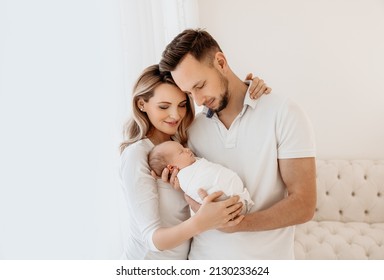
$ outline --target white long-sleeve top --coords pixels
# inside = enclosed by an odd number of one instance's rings
[[[239,195],[240,197],[239,201],[243,202],[243,209],[241,214],[248,213],[254,204],[247,189],[245,188],[241,179],[235,172],[219,164],[208,161],[204,158],[196,158],[196,161],[192,164],[183,168],[179,171],[177,176],[179,180],[180,186],[183,191],[197,202],[202,203],[202,199],[198,196],[198,189],[202,188],[210,194],[216,191],[223,191],[225,195],[224,195],[219,199],[225,199],[234,195]]]
[[[149,167],[147,161],[147,154],[154,146],[149,139],[144,139],[128,146],[121,155],[121,166],[120,170],[121,184],[123,189],[125,201],[124,213],[122,215],[125,219],[122,226],[123,236],[124,250],[122,258],[135,260],[146,259],[187,259],[190,244],[190,240],[185,242],[179,246],[171,250],[160,251],[155,247],[152,237],[155,230],[162,227],[174,226],[184,221],[190,217],[189,207],[185,200],[182,192],[175,191],[170,185],[165,183],[160,180],[156,180],[151,176]]]

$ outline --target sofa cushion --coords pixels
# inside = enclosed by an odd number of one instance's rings
[[[348,160],[317,160],[317,205],[315,215],[313,220],[318,221],[366,222],[371,223],[384,222],[384,161],[362,160],[346,161]]]
[[[356,259],[360,260],[367,259],[384,259],[384,223],[373,223],[373,224],[357,222],[350,222],[346,223],[342,222],[328,221],[319,222],[315,221],[311,221],[296,227],[295,242],[295,259]]]
[[[316,211],[312,221],[296,226],[295,243],[295,251],[296,259],[384,259],[384,160],[317,160],[317,202]]]

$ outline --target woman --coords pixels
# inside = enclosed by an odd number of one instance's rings
[[[190,98],[175,85],[171,77],[160,73],[158,65],[154,65],[145,69],[135,84],[133,92],[133,118],[129,120],[124,129],[124,136],[125,140],[121,145],[121,178],[128,209],[129,237],[125,236],[126,240],[123,258],[132,259],[187,259],[191,237],[207,230],[236,225],[242,220],[243,216],[238,216],[241,210],[242,205],[235,196],[219,203],[209,203],[222,195],[222,192],[217,192],[206,197],[198,212],[191,217],[188,205],[184,199],[182,192],[177,192],[168,184],[160,180],[155,180],[151,175],[147,160],[148,152],[156,145],[169,140],[179,141],[184,147],[187,142],[187,129],[194,119],[194,107]],[[265,91],[266,87],[263,81],[256,78],[259,83],[253,87],[255,95]],[[267,87],[267,92],[271,90]]]

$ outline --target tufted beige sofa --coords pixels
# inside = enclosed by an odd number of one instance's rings
[[[384,160],[317,160],[317,206],[315,216],[311,221],[297,226],[295,236],[295,251],[296,259],[315,259],[319,260],[330,259],[384,259]]]

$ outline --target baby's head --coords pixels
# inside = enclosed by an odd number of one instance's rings
[[[154,147],[150,152],[148,156],[148,162],[151,169],[159,176],[166,167],[170,169],[176,168],[181,169],[194,163],[196,159],[194,155],[190,149],[184,147],[179,143],[175,141],[166,141]]]

